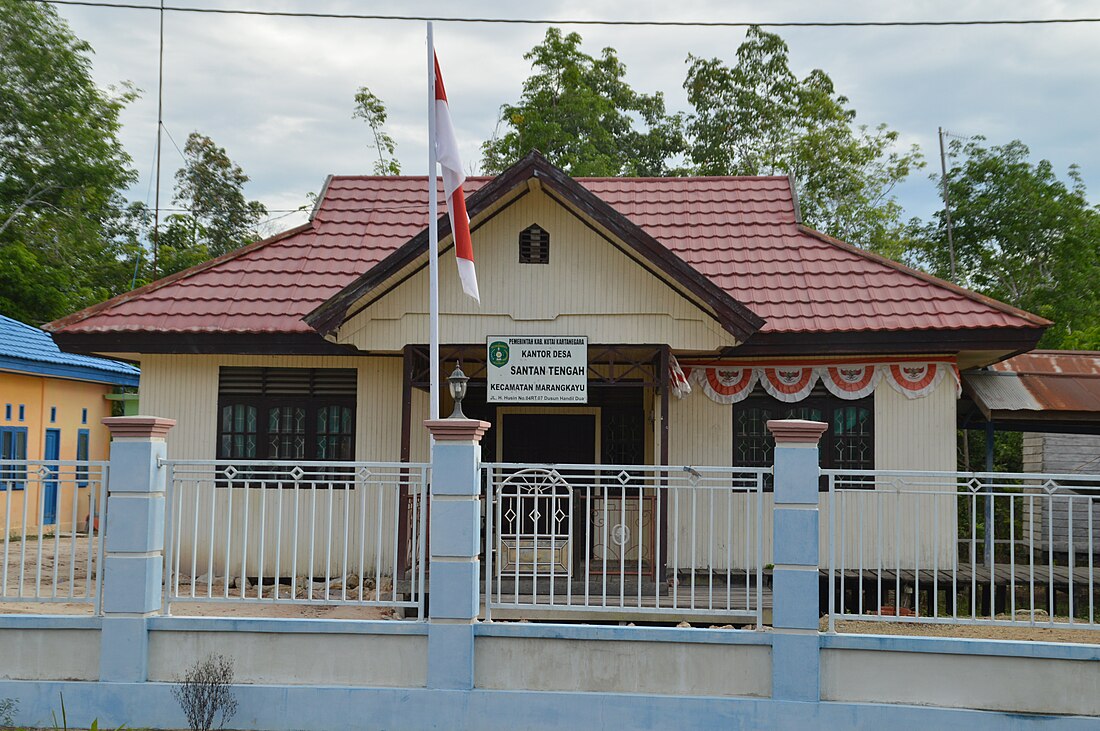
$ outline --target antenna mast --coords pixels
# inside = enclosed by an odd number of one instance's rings
[[[941,180],[944,209],[950,261],[950,281],[957,284],[955,252],[953,241],[953,226],[951,216],[950,202],[947,175],[944,140],[946,132],[939,126],[938,131],[941,165]]]

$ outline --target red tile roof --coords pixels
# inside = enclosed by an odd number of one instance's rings
[[[784,177],[641,178],[581,178],[576,180],[766,321],[761,333],[852,332],[989,328],[1042,328],[1046,321],[860,250],[798,225],[789,180]],[[333,176],[310,223],[54,322],[47,328],[68,333],[127,332],[312,333],[302,318],[422,230],[426,222],[425,177],[370,177]],[[491,181],[490,177],[467,178],[467,196]]]

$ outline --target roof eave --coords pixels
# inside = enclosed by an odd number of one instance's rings
[[[223,255],[172,274],[133,290],[124,293],[66,316],[42,325],[43,330],[56,334],[63,332],[65,328],[151,292],[241,256],[262,247],[308,230],[312,227],[312,223],[305,223],[256,242],[251,243]]]

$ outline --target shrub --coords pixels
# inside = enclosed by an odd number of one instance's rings
[[[191,731],[208,731],[223,727],[236,712],[237,702],[232,689],[234,674],[231,660],[219,654],[213,654],[192,666],[172,689],[172,693],[186,716]]]

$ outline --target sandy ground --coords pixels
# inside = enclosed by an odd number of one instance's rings
[[[0,614],[46,614],[91,615],[95,609],[91,603],[67,602],[62,599],[71,596],[83,596],[87,590],[87,538],[78,534],[75,555],[71,537],[46,536],[41,544],[40,596],[56,596],[63,601],[48,602],[4,601],[18,594],[25,547],[25,570],[23,574],[23,595],[34,596],[36,586],[36,568],[39,564],[39,543],[37,538],[8,542],[6,564],[7,580],[0,602]],[[905,622],[837,621],[837,633],[977,638],[1006,640],[1100,644],[1100,630],[1073,629],[1056,625],[1067,623],[1067,618],[1055,618],[1055,626],[991,626]],[[351,619],[395,619],[400,615],[392,608],[339,604],[315,605],[268,602],[193,602],[182,599],[171,602],[170,613],[175,616],[206,616]],[[342,579],[329,582],[330,597],[341,596]],[[215,577],[213,592],[216,597],[225,594],[224,579]],[[179,595],[191,594],[190,577],[181,577]],[[298,597],[304,600],[309,584],[304,578],[298,580]],[[358,585],[351,579],[347,589],[348,598],[359,598]],[[312,583],[314,597],[324,596],[325,582]],[[379,594],[371,582],[364,589],[364,598],[375,598]],[[391,594],[389,579],[383,578],[380,594],[385,598]],[[196,583],[194,592],[201,597],[209,590],[205,583]],[[280,585],[280,596],[289,595],[291,586]],[[263,596],[271,597],[272,587],[264,586]],[[256,595],[256,586],[246,590],[251,597]],[[827,630],[827,620],[822,618],[821,631]],[[0,560],[3,559],[4,543],[0,541]],[[239,594],[240,590],[234,587],[229,592]]]
[[[78,534],[74,551],[73,538],[46,536],[41,542],[41,560],[39,560],[39,539],[32,536],[26,541],[7,542],[7,562],[0,566],[1,573],[6,565],[6,581],[0,601],[0,614],[46,614],[93,615],[93,603],[63,601],[66,597],[84,597],[88,591],[87,537]],[[374,607],[349,604],[312,605],[268,602],[195,602],[182,599],[171,602],[171,614],[177,616],[273,617],[347,619],[398,619],[397,611],[387,607]],[[4,601],[19,595],[21,565],[25,567],[22,578],[22,595],[29,596],[37,595],[52,599],[46,602],[32,601]],[[329,596],[335,599],[341,596],[342,579],[337,579],[329,584]],[[224,596],[224,578],[216,576],[212,593],[216,596]],[[181,577],[179,596],[191,594],[190,577]],[[357,600],[360,596],[357,583],[352,579],[347,590],[347,598]],[[314,597],[323,597],[326,585],[322,580],[312,583]],[[392,588],[388,578],[383,577],[380,595],[387,599]],[[364,599],[377,599],[372,582],[363,589]],[[197,596],[205,596],[209,589],[206,583],[197,583],[194,588]],[[308,581],[298,581],[298,598],[305,598]],[[290,595],[291,586],[280,585],[280,597]],[[264,586],[263,597],[272,597],[272,587]],[[249,596],[256,597],[257,587],[246,589]],[[0,561],[3,561],[4,542],[0,542]],[[230,594],[239,594],[239,589],[231,587]]]
[[[1055,626],[994,626],[959,624],[934,624],[910,622],[836,621],[836,632],[843,634],[867,634],[940,637],[1089,644],[1100,644],[1100,630],[1062,628],[1056,625],[1068,622],[1068,618],[1055,618]],[[828,630],[828,619],[823,617],[820,628],[823,632]],[[1008,615],[998,615],[996,619],[1008,619]]]

